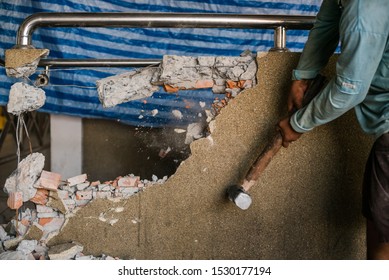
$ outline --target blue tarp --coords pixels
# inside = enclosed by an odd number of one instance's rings
[[[50,50],[49,58],[114,58],[137,59],[161,59],[163,55],[218,56],[239,56],[245,49],[255,53],[269,50],[273,45],[273,30],[267,30],[163,28],[40,28],[33,34],[32,43],[35,48],[46,48]],[[151,127],[170,126],[182,126],[195,121],[200,111],[204,110],[198,103],[203,100],[209,108],[215,96],[210,90],[180,91],[176,94],[165,93],[162,88],[147,99],[128,102],[112,108],[103,108],[99,101],[95,85],[95,80],[132,70],[128,68],[101,68],[87,69],[73,68],[71,69],[50,69],[50,86],[44,87],[47,97],[46,104],[40,111],[58,114],[64,114],[90,118],[109,118],[135,125]],[[280,1],[270,0],[266,1],[244,0],[153,0],[84,0],[58,0],[54,1],[42,0],[31,1],[25,0],[0,0],[0,57],[4,58],[4,50],[11,48],[15,45],[16,32],[21,22],[29,15],[40,12],[114,12],[153,13],[157,12],[198,13],[267,14],[290,15],[316,15],[322,0],[288,0]],[[309,31],[287,30],[287,47],[293,51],[301,51]],[[10,86],[19,80],[7,77],[3,67],[0,73],[0,105],[7,104]],[[170,113],[174,109],[179,109],[185,118],[178,120]],[[160,113],[154,116],[151,111],[156,108]],[[39,68],[37,74],[45,69]]]

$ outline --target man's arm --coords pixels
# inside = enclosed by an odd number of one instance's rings
[[[330,57],[334,52],[339,42],[339,22],[341,14],[341,11],[337,4],[337,0],[324,0],[316,17],[314,26],[309,34],[308,40],[305,46],[297,67],[293,72],[293,79],[298,80],[313,79],[327,63]]]
[[[315,127],[326,123],[340,116],[363,101],[367,94],[370,86],[386,48],[387,40],[387,15],[383,14],[381,5],[376,2],[372,3],[357,1],[348,1],[344,8],[340,25],[340,38],[342,50],[336,65],[336,75],[322,91],[319,95],[314,98],[310,104],[296,112],[292,117],[290,123],[293,128],[296,132],[303,133],[309,131]]]

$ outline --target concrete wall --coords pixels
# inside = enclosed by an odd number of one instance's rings
[[[328,125],[323,126],[305,135],[287,149],[282,149],[270,164],[258,183],[250,190],[254,201],[248,210],[244,211],[239,209],[225,198],[226,186],[240,181],[267,140],[281,116],[285,115],[287,94],[292,69],[297,63],[299,54],[287,53],[270,53],[259,58],[259,84],[256,88],[242,93],[227,106],[216,119],[216,129],[209,138],[196,141],[191,146],[192,155],[182,163],[175,174],[164,185],[150,188],[127,200],[116,202],[105,200],[97,200],[78,212],[51,244],[67,241],[77,241],[84,245],[84,253],[98,255],[103,253],[124,258],[147,259],[361,259],[365,258],[364,239],[364,220],[360,214],[361,184],[364,166],[372,141],[361,132],[351,112]],[[98,216],[103,212],[111,214],[120,220],[112,226],[98,220]],[[112,209],[122,205],[126,211],[115,214]]]

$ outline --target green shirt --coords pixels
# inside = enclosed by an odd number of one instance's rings
[[[355,108],[357,118],[364,131],[377,137],[389,131],[389,4],[389,0],[324,0],[301,56],[298,66],[293,72],[293,79],[313,79],[326,64],[340,42],[341,50],[336,66],[336,75],[320,93],[305,107],[297,111],[291,118],[291,124],[294,130],[301,133],[309,131],[315,127],[326,123],[340,116],[352,108]]]

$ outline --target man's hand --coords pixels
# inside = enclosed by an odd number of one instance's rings
[[[283,147],[287,148],[289,145],[289,144],[298,139],[299,139],[302,134],[295,131],[290,124],[290,117],[289,117],[282,119],[278,124],[278,128],[283,138],[283,144],[282,142]]]
[[[293,113],[294,110],[302,108],[303,98],[306,91],[310,82],[310,80],[294,80],[292,82],[287,102],[288,110],[289,114]]]

